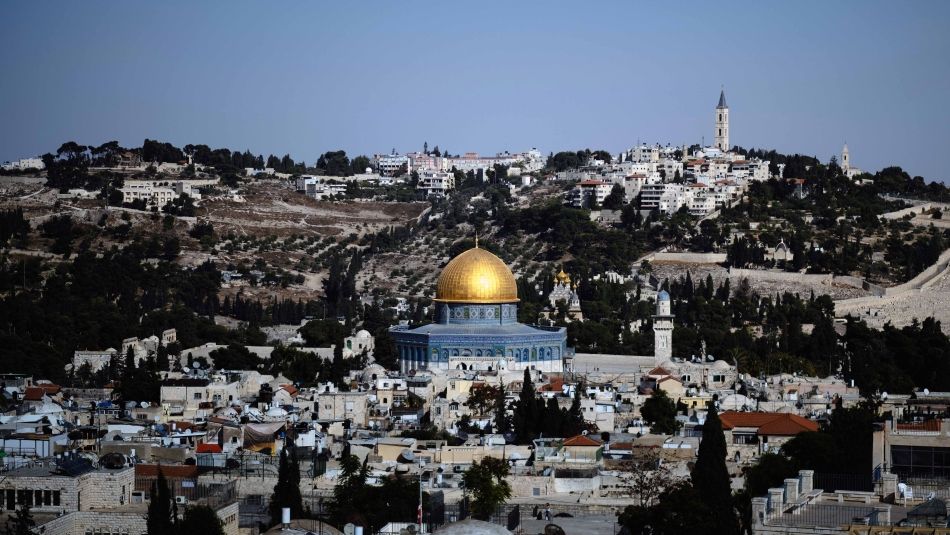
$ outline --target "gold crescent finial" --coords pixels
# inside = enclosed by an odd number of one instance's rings
[[[478,248],[478,234],[476,229],[475,234],[475,248]]]

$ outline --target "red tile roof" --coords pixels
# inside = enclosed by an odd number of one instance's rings
[[[598,447],[602,445],[601,442],[584,435],[576,435],[576,436],[566,439],[563,444],[565,446],[575,446]]]
[[[660,366],[659,366],[649,371],[647,375],[672,375],[669,371],[664,368]]]
[[[562,392],[562,388],[564,384],[563,378],[559,377],[551,378],[550,382],[541,386],[538,391],[549,392]]]
[[[284,384],[286,385],[281,385],[281,388],[286,391],[292,396],[296,395],[298,391],[296,387],[291,384]]]
[[[581,186],[585,186],[604,185],[609,184],[606,182],[601,180],[591,179],[589,180],[585,180],[581,182],[580,183]]]
[[[41,401],[46,392],[43,388],[39,387],[27,387],[22,398],[26,401]]]
[[[222,453],[222,448],[218,444],[214,443],[199,443],[196,448],[196,453]]]
[[[818,423],[790,413],[766,413],[726,411],[719,415],[724,429],[728,430],[737,427],[756,428],[759,435],[785,436],[793,436],[803,432],[813,432],[818,431]]]

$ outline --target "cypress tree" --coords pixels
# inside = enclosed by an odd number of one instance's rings
[[[726,466],[726,445],[721,423],[714,405],[711,401],[703,427],[703,434],[698,453],[697,462],[691,474],[692,485],[703,499],[710,510],[709,524],[711,533],[726,535],[735,535],[739,533],[737,518],[733,504],[729,475]]]
[[[151,499],[148,507],[147,520],[147,531],[148,535],[168,535],[174,533],[174,523],[171,510],[171,491],[159,465],[157,480],[152,484],[151,493]]]
[[[281,449],[278,472],[278,481],[274,488],[274,492],[271,498],[269,509],[272,525],[280,524],[282,508],[290,507],[292,518],[300,518],[303,512],[302,499],[299,486],[300,479],[299,468],[296,456],[293,451],[288,452],[288,447]]]
[[[496,431],[501,434],[508,433],[511,429],[511,423],[507,414],[507,410],[506,397],[504,383],[500,383],[494,402],[494,416]]]
[[[519,444],[529,444],[536,434],[537,416],[537,410],[535,390],[530,375],[530,370],[526,368],[524,372],[523,384],[515,410],[514,419],[514,430]]]

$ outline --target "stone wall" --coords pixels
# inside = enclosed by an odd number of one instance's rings
[[[237,535],[240,533],[239,524],[239,503],[236,501],[221,508],[216,511],[217,515],[222,522],[222,525],[225,535]]]
[[[600,488],[602,478],[598,475],[590,478],[554,478],[554,489],[556,493],[586,492],[594,491]]]
[[[886,295],[894,295],[916,289],[924,288],[930,281],[950,266],[950,248],[941,254],[936,262],[909,281],[905,283],[892,287],[887,288]]]
[[[812,284],[829,284],[834,278],[832,274],[811,274],[795,272],[736,268],[730,268],[728,271],[730,278],[746,278],[753,281],[794,282]]]
[[[8,510],[9,506],[7,496],[7,491],[12,490],[16,491],[17,500],[21,500],[20,495],[24,492],[34,493],[30,500],[31,510],[37,513],[48,512],[75,511],[79,509],[78,496],[79,481],[76,477],[42,475],[30,476],[22,476],[14,473],[0,481],[0,497],[3,501],[4,508]],[[34,499],[36,491],[42,491],[43,505],[38,505]],[[46,492],[50,492],[50,498],[47,505]]]
[[[886,220],[896,220],[912,214],[918,215],[933,208],[931,202],[922,204],[883,214],[882,218]]]
[[[554,492],[554,487],[553,478],[549,476],[512,475],[506,479],[512,487],[512,492],[513,496],[527,497],[538,496],[546,496]],[[535,495],[535,489],[539,491]]]
[[[727,256],[726,253],[706,253],[684,252],[659,252],[645,259],[654,262],[676,262],[706,264],[720,264],[726,261]]]
[[[79,496],[79,509],[83,511],[116,507],[130,503],[131,495],[134,485],[134,468],[129,467],[121,470],[100,470],[80,476]]]
[[[85,512],[73,512],[57,518],[34,529],[34,532],[46,535],[74,535],[88,533],[117,533],[133,535],[145,535],[147,531],[145,514],[137,512]]]

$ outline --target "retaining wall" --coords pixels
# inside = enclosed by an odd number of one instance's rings
[[[646,259],[652,262],[656,261],[661,262],[677,262],[706,264],[719,264],[726,261],[726,253],[706,253],[684,252],[657,252]]]

